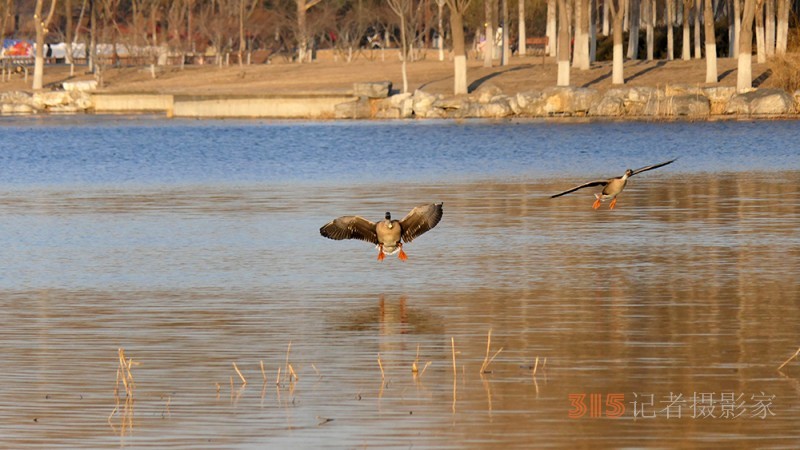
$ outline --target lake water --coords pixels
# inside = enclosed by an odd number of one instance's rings
[[[401,447],[665,447],[797,448],[800,443],[800,360],[776,369],[800,347],[800,128],[796,122],[636,123],[482,122],[293,122],[165,120],[161,117],[77,117],[2,118],[0,132],[0,448],[128,448]],[[318,228],[338,215],[359,214],[376,221],[389,209],[398,218],[416,205],[444,201],[444,217],[438,226],[405,247],[410,260],[376,261],[377,251],[361,241],[334,242],[320,237]],[[677,157],[674,164],[633,177],[614,210],[593,210],[591,188],[552,200],[549,196],[576,184]],[[120,347],[131,360],[132,387],[128,395],[118,376]],[[482,374],[490,329],[489,358],[497,354]]]

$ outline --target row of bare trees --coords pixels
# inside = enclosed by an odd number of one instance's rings
[[[756,41],[759,60],[786,52],[790,6],[788,0],[516,0],[517,19],[509,16],[509,0],[389,0],[102,0],[0,0],[0,33],[25,36],[28,21],[37,41],[34,88],[41,87],[43,43],[49,38],[64,40],[68,46],[86,42],[88,64],[100,74],[110,58],[101,56],[97,46],[111,47],[111,63],[122,46],[128,54],[147,61],[153,69],[172,55],[183,63],[186,54],[211,48],[218,64],[226,63],[231,54],[243,65],[254,48],[268,49],[271,53],[282,53],[300,63],[309,62],[318,43],[329,45],[348,62],[365,47],[398,46],[403,64],[403,86],[407,90],[406,63],[414,59],[415,49],[432,46],[436,35],[440,61],[444,59],[444,35],[452,52],[456,93],[466,93],[467,29],[485,37],[484,64],[490,67],[499,52],[502,65],[509,63],[512,22],[516,21],[518,50],[523,55],[528,26],[534,35],[548,35],[547,53],[557,58],[559,85],[569,85],[569,70],[588,70],[596,57],[597,36],[610,36],[613,40],[612,83],[624,84],[624,59],[638,59],[640,30],[644,29],[647,60],[654,57],[655,29],[666,30],[666,59],[674,59],[674,28],[682,28],[682,59],[691,59],[693,28],[695,57],[707,59],[707,83],[717,82],[715,24],[728,25],[729,54],[739,58],[739,89],[751,86],[752,41]],[[495,33],[502,28],[501,51],[495,52]],[[69,63],[73,52],[68,50]]]

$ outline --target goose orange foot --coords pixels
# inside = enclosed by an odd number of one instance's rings
[[[379,253],[377,257],[378,262],[379,261],[383,261],[385,258],[385,254],[383,250],[383,245],[380,245],[379,248]]]
[[[597,198],[593,204],[593,209],[597,209],[601,206],[601,202],[600,198]]]
[[[613,210],[615,206],[617,200],[615,197],[610,204],[609,209],[609,210]]]
[[[401,261],[406,261],[408,258],[406,254],[402,249],[402,247],[401,247],[398,257]]]

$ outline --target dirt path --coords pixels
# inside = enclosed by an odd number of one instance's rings
[[[156,80],[152,78],[149,68],[133,67],[107,70],[104,78],[106,91],[186,94],[226,94],[233,95],[283,93],[338,92],[349,91],[355,81],[392,81],[395,90],[402,89],[401,67],[396,54],[387,51],[382,58],[380,52],[374,52],[372,61],[364,55],[349,63],[333,60],[332,55],[321,52],[319,60],[309,64],[292,64],[276,58],[272,64],[219,67],[213,65],[159,68]],[[556,66],[553,58],[529,57],[514,58],[509,66],[484,68],[481,61],[470,60],[468,70],[470,90],[489,82],[501,88],[505,94],[543,89],[556,85]],[[654,61],[629,61],[625,63],[626,86],[663,86],[669,84],[685,84],[705,87],[705,60]],[[432,93],[450,94],[452,90],[452,62],[439,62],[435,52],[430,52],[425,60],[408,64],[410,90],[423,89]],[[599,62],[587,71],[571,70],[571,82],[572,86],[589,87],[603,91],[611,88],[611,62]],[[736,86],[736,60],[722,57],[718,61],[720,86]],[[52,86],[69,79],[69,68],[65,66],[46,66],[45,84]],[[767,64],[753,64],[753,75],[759,87],[773,87]],[[31,77],[26,85],[21,75],[14,75],[12,81],[0,83],[0,91],[29,90]],[[84,73],[85,67],[79,67],[74,79],[91,79],[93,75]]]

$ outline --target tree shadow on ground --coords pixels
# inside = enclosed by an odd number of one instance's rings
[[[482,84],[491,79],[506,73],[521,70],[532,68],[534,66],[531,64],[525,64],[523,65],[517,66],[504,70],[495,72],[482,77],[475,80],[468,86],[468,92],[472,92],[481,86]]]
[[[654,65],[650,67],[648,67],[638,72],[633,74],[629,77],[626,78],[626,82],[630,81],[643,75],[649,72],[664,66],[668,62],[665,60],[663,60],[658,62]]]
[[[765,71],[756,78],[754,79],[752,84],[753,88],[757,88],[762,84],[772,75],[772,69],[768,69]]]

